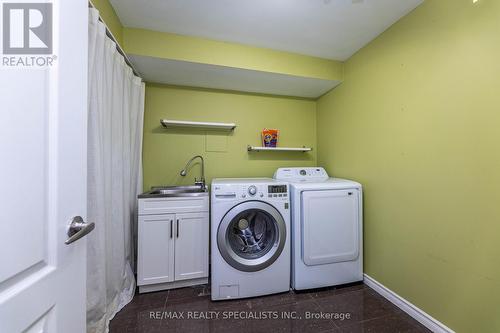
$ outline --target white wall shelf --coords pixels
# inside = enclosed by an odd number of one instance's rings
[[[163,119],[159,122],[166,128],[182,127],[191,128],[200,128],[216,130],[224,130],[231,131],[236,128],[236,124],[232,123],[227,123],[205,122],[199,122],[187,121],[173,120]]]
[[[298,148],[292,147],[260,147],[247,145],[247,149],[249,152],[254,151],[258,151],[256,152],[263,151],[270,151],[291,152],[307,152],[312,151],[312,148],[308,147],[302,147]]]

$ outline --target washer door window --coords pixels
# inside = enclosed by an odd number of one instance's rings
[[[224,217],[219,226],[217,238],[218,247],[221,254],[228,264],[241,271],[249,272],[253,272],[261,270],[273,264],[279,256],[284,248],[286,237],[286,226],[283,218],[276,208],[266,203],[258,201],[248,201],[240,204],[232,208]]]

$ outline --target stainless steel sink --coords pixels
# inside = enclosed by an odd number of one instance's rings
[[[208,188],[203,186],[195,185],[189,185],[187,186],[164,186],[152,187],[151,190],[140,195],[139,194],[139,198],[144,198],[167,197],[189,197],[208,196]]]

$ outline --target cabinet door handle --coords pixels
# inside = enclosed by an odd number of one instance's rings
[[[176,236],[178,239],[179,235],[179,219],[177,219],[176,224],[177,222],[176,229]]]
[[[173,238],[173,220],[170,220],[170,238]]]

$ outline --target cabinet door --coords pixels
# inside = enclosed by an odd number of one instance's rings
[[[208,213],[188,213],[184,214],[176,214],[175,263],[175,280],[181,280],[208,277],[208,272],[209,233],[209,217]]]
[[[155,215],[139,216],[138,231],[138,285],[144,285],[169,282],[174,281],[174,260],[175,214],[166,214],[164,215]]]

